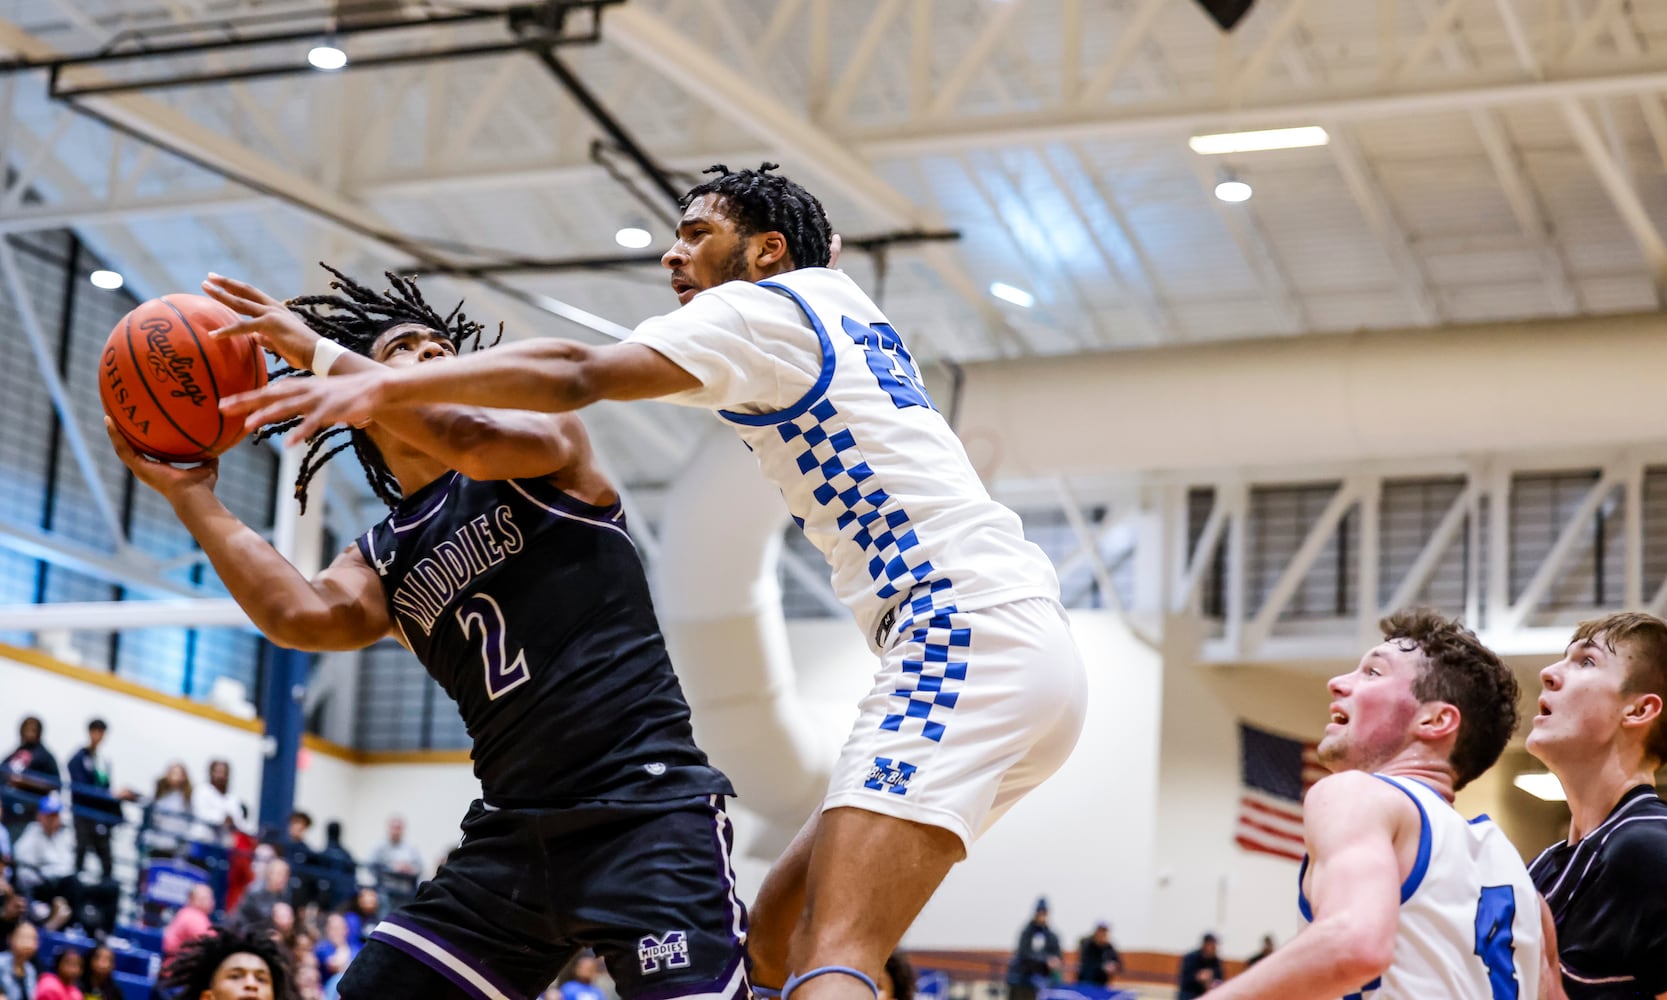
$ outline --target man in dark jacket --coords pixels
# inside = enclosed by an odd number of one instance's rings
[[[1205,933],[1198,949],[1185,955],[1182,960],[1178,981],[1177,1000],[1192,1000],[1221,984],[1224,979],[1222,962],[1217,953],[1217,939],[1213,933]]]
[[[41,743],[42,723],[38,717],[28,716],[20,722],[20,745],[0,763],[0,806],[3,810],[5,827],[14,843],[24,828],[34,817],[36,806],[42,797],[61,788],[60,767],[55,758]]]
[[[1095,927],[1091,935],[1079,940],[1077,982],[1102,987],[1109,986],[1120,967],[1120,955],[1109,937],[1109,926],[1101,921]]]
[[[1061,964],[1062,952],[1058,937],[1048,924],[1048,909],[1045,897],[1037,900],[1032,919],[1021,931],[1008,974],[1011,1000],[1034,1000],[1037,991],[1049,985]]]
[[[110,844],[111,830],[122,822],[121,799],[133,798],[133,793],[112,794],[110,760],[99,751],[107,731],[107,724],[96,717],[88,723],[88,743],[71,758],[68,765],[76,843],[75,870],[80,873],[87,853],[91,851],[100,861],[102,879],[109,880],[112,868]]]

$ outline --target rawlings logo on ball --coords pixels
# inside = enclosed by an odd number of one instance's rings
[[[188,398],[193,405],[201,405],[207,401],[207,394],[197,383],[192,372],[195,363],[194,359],[179,355],[170,338],[174,324],[165,319],[149,319],[141,324],[150,351],[146,359],[152,373],[158,380],[175,382],[179,387],[169,391],[172,398]]]

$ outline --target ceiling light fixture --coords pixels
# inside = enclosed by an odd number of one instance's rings
[[[1224,172],[1215,187],[1214,192],[1216,197],[1223,202],[1234,203],[1241,203],[1249,200],[1253,194],[1253,190],[1250,184],[1238,178],[1234,174]]]
[[[1321,146],[1328,144],[1329,136],[1324,128],[1317,126],[1209,134],[1189,138],[1189,146],[1196,153],[1203,155],[1215,155]]]
[[[651,233],[645,228],[635,225],[619,228],[614,235],[615,241],[619,246],[630,249],[644,249],[651,245],[653,238]]]
[[[308,62],[316,69],[323,71],[334,71],[339,70],[346,66],[348,59],[346,53],[332,42],[328,41],[310,49],[307,55]]]
[[[990,294],[999,299],[1026,309],[1031,308],[1035,302],[1035,297],[1030,293],[1017,287],[999,281],[990,283],[989,290]]]
[[[1515,786],[1545,801],[1566,801],[1566,794],[1560,781],[1554,774],[1542,772],[1525,772],[1517,775],[1512,781]]]
[[[91,271],[89,278],[92,284],[100,289],[111,290],[120,289],[124,283],[123,275],[115,271],[104,269]]]

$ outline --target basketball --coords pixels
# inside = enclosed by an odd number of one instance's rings
[[[107,341],[100,359],[100,394],[105,412],[135,449],[156,459],[174,462],[198,462],[222,453],[244,437],[242,419],[223,417],[218,406],[221,398],[265,386],[267,379],[264,355],[247,336],[218,340],[210,334],[239,320],[231,310],[207,297],[190,294],[171,294],[141,303],[118,322]]]

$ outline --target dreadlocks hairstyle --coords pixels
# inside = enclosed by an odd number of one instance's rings
[[[271,978],[274,1000],[300,1000],[296,982],[288,959],[276,941],[261,932],[244,933],[222,926],[182,946],[165,968],[159,986],[174,991],[171,995],[194,1000],[211,988],[215,973],[228,958],[238,954],[252,954],[266,965]]]
[[[685,210],[695,199],[708,194],[716,194],[725,198],[743,238],[762,232],[781,232],[786,239],[788,252],[796,268],[826,266],[829,262],[832,231],[821,203],[803,187],[783,176],[769,173],[779,168],[778,164],[765,162],[756,170],[733,171],[721,164],[709,167],[703,173],[720,175],[689,190],[678,203]]]
[[[320,263],[334,278],[329,288],[344,294],[295,297],[286,303],[313,331],[355,353],[368,357],[377,338],[389,329],[404,324],[419,324],[444,336],[458,353],[479,348],[485,327],[466,318],[461,301],[443,317],[426,302],[414,279],[384,272],[392,288],[379,293],[352,280],[336,268]],[[302,460],[294,493],[304,513],[311,479],[338,452],[352,448],[374,493],[391,508],[403,499],[398,482],[387,466],[379,450],[362,429],[338,426],[314,435]],[[300,422],[298,417],[261,428],[253,437],[258,442],[285,432]],[[285,365],[273,377],[312,377],[310,372]],[[497,336],[488,346],[496,345],[504,330],[500,322]]]

